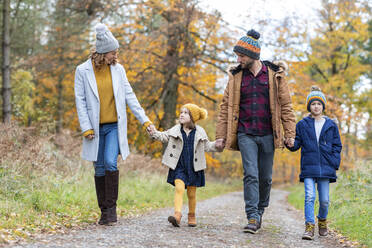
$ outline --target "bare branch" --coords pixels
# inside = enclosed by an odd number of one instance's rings
[[[317,64],[313,64],[312,67],[322,76],[325,81],[326,79],[326,82],[329,82],[328,78],[318,66]]]
[[[193,85],[187,84],[189,83],[182,82],[180,81],[181,84],[186,86],[192,88],[195,92],[204,97],[210,101],[214,102],[212,103],[217,103],[217,100],[205,94],[199,90]]]
[[[216,64],[211,62],[212,61],[208,61],[204,59],[200,59],[201,61],[214,67],[218,69],[225,74],[227,74],[227,71],[223,68],[220,66]]]

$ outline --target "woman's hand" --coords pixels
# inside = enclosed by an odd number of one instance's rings
[[[156,129],[154,125],[152,124],[148,126],[146,130],[149,135],[152,136],[156,131]]]

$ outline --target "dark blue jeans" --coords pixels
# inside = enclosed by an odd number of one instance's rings
[[[118,130],[117,123],[111,123],[109,124],[104,124],[100,125],[99,136],[99,144],[98,157],[96,162],[94,162],[95,176],[105,176],[105,171],[117,171],[117,160],[119,153],[119,149]]]
[[[274,152],[274,143],[272,135],[260,136],[253,136],[242,133],[238,133],[238,143],[242,158],[244,173],[243,184],[244,182],[244,191],[245,211],[248,219],[255,219],[259,221],[265,209],[269,204],[269,200],[272,181],[272,172]]]

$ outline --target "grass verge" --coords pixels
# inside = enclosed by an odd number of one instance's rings
[[[39,233],[54,233],[65,232],[67,228],[76,227],[83,227],[96,221],[99,216],[99,211],[95,194],[93,171],[89,169],[81,169],[75,176],[64,178],[53,175],[36,176],[30,175],[12,174],[5,170],[0,168],[0,219],[0,243],[11,243],[21,239],[27,239]],[[172,186],[166,183],[166,175],[133,172],[121,175],[119,187],[118,212],[121,216],[134,216],[149,210],[173,205],[174,190]],[[241,182],[220,182],[211,180],[206,186],[197,191],[198,201],[240,189]]]
[[[372,224],[372,170],[371,165],[363,164],[356,170],[339,173],[337,183],[331,184],[330,195],[331,204],[330,204],[328,218],[330,227],[337,230],[338,232],[354,241],[357,241],[362,247],[372,247],[372,234],[371,236]],[[290,195],[287,197],[290,204],[299,209],[304,209],[304,194],[303,183],[290,188]],[[316,201],[315,211],[316,214],[319,205]]]

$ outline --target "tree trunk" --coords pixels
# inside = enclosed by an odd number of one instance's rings
[[[294,165],[291,166],[291,171],[290,182],[292,185],[295,181],[295,169]]]
[[[10,70],[10,41],[9,22],[10,0],[3,0],[3,20],[2,55],[2,80],[3,84],[2,86],[3,108],[3,123],[9,123],[11,119],[11,93]]]
[[[179,64],[178,60],[179,60],[178,56],[180,43],[181,29],[178,25],[179,21],[176,19],[178,18],[177,13],[170,11],[168,17],[168,28],[167,51],[166,55],[163,61],[164,68],[163,68],[165,80],[164,88],[163,92],[163,104],[164,114],[160,122],[160,127],[167,129],[173,126],[176,118],[176,110],[178,97],[178,93],[179,81],[177,77],[177,71]]]
[[[286,164],[284,161],[282,164],[282,181],[280,182],[285,183],[286,183]]]
[[[174,125],[177,117],[176,115],[176,111],[178,95],[178,88],[179,84],[177,80],[178,79],[173,79],[166,83],[165,87],[167,87],[166,90],[167,91],[165,95],[163,105],[164,113],[163,117],[160,122],[160,126],[165,130],[168,129]]]
[[[62,75],[61,75],[58,80],[57,87],[57,113],[56,128],[56,132],[58,135],[61,131],[63,127],[63,116],[64,112],[63,101],[64,101],[63,96],[63,80]]]

